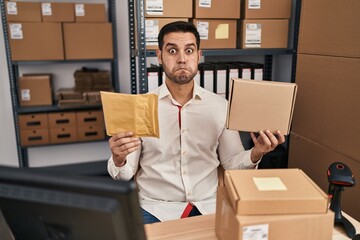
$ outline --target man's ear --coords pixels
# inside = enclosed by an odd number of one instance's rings
[[[159,64],[162,64],[162,59],[161,50],[157,49],[156,52],[156,53],[158,60]]]

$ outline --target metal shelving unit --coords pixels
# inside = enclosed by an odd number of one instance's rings
[[[113,52],[114,58],[110,60],[106,59],[86,60],[41,61],[12,61],[10,47],[8,32],[8,26],[5,11],[5,2],[1,0],[0,4],[3,27],[5,46],[9,74],[11,98],[16,135],[16,141],[18,154],[19,164],[20,167],[29,167],[28,158],[27,147],[22,147],[20,141],[20,133],[18,117],[19,114],[31,113],[54,112],[59,112],[73,110],[90,110],[101,109],[101,106],[85,106],[70,108],[59,108],[58,106],[32,107],[21,108],[19,104],[18,95],[18,85],[17,80],[19,76],[19,67],[26,65],[35,65],[58,64],[63,64],[107,62],[111,65],[111,76],[112,84],[115,90],[119,92],[119,79],[118,56],[116,25],[116,0],[108,0],[108,10],[109,20],[112,24],[113,40]]]
[[[138,85],[139,93],[146,93],[148,90],[146,62],[146,57],[156,57],[156,52],[153,50],[147,51],[145,43],[145,19],[144,0],[128,0],[129,11],[131,16],[129,17],[130,45],[131,71],[131,81],[132,89],[136,90]],[[273,56],[278,55],[292,55],[292,64],[291,81],[295,82],[295,77],[298,33],[300,16],[301,0],[292,0],[295,7],[295,16],[292,16],[294,23],[294,29],[290,30],[294,32],[293,47],[285,49],[203,49],[202,52],[204,57],[211,56],[250,56],[255,55],[260,56],[264,56],[264,79],[270,80],[272,76]],[[137,59],[137,63],[138,71],[136,67],[136,57]],[[135,41],[135,34],[137,38]]]

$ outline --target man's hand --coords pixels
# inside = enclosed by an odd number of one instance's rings
[[[121,132],[114,135],[109,139],[109,143],[113,158],[113,159],[115,166],[120,167],[125,165],[126,163],[126,156],[132,152],[136,151],[139,147],[140,147],[141,143],[140,139],[138,138],[133,137],[133,132]]]
[[[262,156],[269,152],[274,150],[278,145],[284,143],[285,141],[285,136],[279,131],[276,132],[277,138],[271,131],[267,130],[265,132],[260,130],[259,135],[256,139],[256,137],[254,133],[250,133],[252,139],[254,143],[254,147],[251,152],[251,158],[252,162],[256,163],[260,160]]]

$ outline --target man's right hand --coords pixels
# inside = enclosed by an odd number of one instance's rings
[[[121,132],[114,135],[109,139],[109,143],[113,158],[113,159],[115,166],[120,167],[124,166],[126,163],[126,156],[132,152],[136,151],[141,145],[141,142],[139,138],[133,137],[133,132]]]

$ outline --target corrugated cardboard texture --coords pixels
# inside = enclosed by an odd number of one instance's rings
[[[48,115],[44,113],[42,114],[28,114],[20,115],[18,116],[19,122],[20,130],[24,130],[41,129],[47,129],[48,127]]]
[[[76,22],[89,23],[103,23],[107,22],[106,10],[105,9],[105,4],[101,3],[83,4],[84,3],[80,4],[84,6],[84,11],[82,16],[76,13],[76,8],[78,4],[75,4],[75,20]]]
[[[360,173],[360,162],[353,160],[318,143],[292,132],[290,136],[289,157],[289,167],[294,168],[300,168],[314,180],[324,191],[328,191],[327,168],[334,162],[344,162],[351,170],[357,183],[354,187],[345,188],[341,196],[341,200],[342,210],[360,222],[360,206],[359,202],[360,194],[360,183],[358,185]]]
[[[66,3],[55,2],[51,3],[47,3],[47,4],[51,4],[51,15],[42,15],[42,18],[43,22],[75,22],[75,18],[74,3]],[[41,13],[44,14],[44,12]]]
[[[286,135],[289,133],[296,94],[296,84],[292,83],[277,82],[271,81],[261,81],[238,79],[232,79],[232,80],[227,121],[227,128],[235,130],[253,132],[257,132],[261,130],[269,130],[273,132],[280,131]]]
[[[156,26],[156,25],[158,26],[158,30],[156,36],[157,36],[162,27],[167,24],[173,22],[179,21],[183,21],[188,22],[188,19],[186,18],[146,18],[146,22],[150,21],[150,24]],[[158,49],[158,43],[157,41],[156,45],[146,45],[146,49],[150,50],[154,50]],[[154,34],[155,34],[155,32],[151,33]],[[153,44],[155,44],[154,42]]]
[[[326,213],[328,206],[328,197],[318,186],[299,169],[263,169],[261,170],[229,170],[225,172],[225,185],[229,192],[230,198],[234,207],[235,213],[242,215],[257,215],[280,214],[293,214]],[[258,190],[259,185],[254,184],[256,179],[260,179],[268,181],[275,179],[281,181],[286,188],[280,191],[274,183],[268,190]]]
[[[192,0],[184,0],[180,1],[168,0],[163,0],[163,6],[162,4],[163,10],[161,11],[152,11],[152,9],[147,9],[148,5],[148,0],[145,0],[145,17],[152,17],[159,18],[163,17],[168,18],[191,18],[193,15],[193,11]]]
[[[223,187],[219,187],[217,193],[216,216],[215,229],[218,239],[225,240],[232,240],[263,239],[286,240],[290,239],[295,240],[325,240],[332,239],[334,213],[330,210],[325,214],[312,214],[290,215],[274,215],[252,216],[236,215],[231,207],[226,189]],[[253,227],[254,231],[252,234],[245,234],[246,229],[248,229]],[[268,231],[261,231],[260,226],[264,226],[264,225],[268,227]],[[249,236],[257,237],[259,238],[249,238]]]
[[[245,39],[247,32],[246,28],[247,24],[261,24],[261,40],[260,44],[256,48],[288,48],[288,37],[289,19],[281,19],[269,20],[271,19],[263,20],[265,19],[259,20],[245,20],[240,20],[240,32],[238,32],[238,48],[255,48],[253,47],[246,46]]]
[[[41,10],[40,3],[38,2],[17,2],[11,1],[13,2],[5,2],[5,7],[6,17],[8,22],[40,22],[42,21],[41,14]],[[13,9],[9,6],[9,4],[13,5],[15,2],[17,11],[12,13],[15,13],[13,14],[8,14],[8,9]]]
[[[228,48],[236,48],[236,34],[237,24],[236,20],[223,20],[203,19],[193,19],[193,22],[196,28],[199,22],[206,22],[209,24],[208,33],[208,39],[201,39],[200,49],[201,47],[201,49]],[[226,35],[227,36],[223,38],[219,38],[218,39],[217,34],[221,28],[226,29],[226,32],[222,32],[222,35]]]
[[[194,18],[199,18],[208,19],[206,18],[215,19],[239,19],[240,17],[240,0],[214,0],[210,1],[211,5],[207,7],[203,7],[205,6],[198,4],[205,2],[200,0],[195,0],[194,3]]]
[[[359,25],[360,21],[360,1],[356,0],[348,0],[345,2],[334,0],[303,0],[302,3],[299,38],[298,53],[304,53],[335,56],[360,57],[360,29]]]
[[[28,76],[23,76],[19,77],[19,98],[20,106],[47,106],[52,105],[53,101],[52,100],[52,92],[51,75],[30,75]]]
[[[111,23],[64,23],[63,26],[64,30],[64,34],[65,56],[67,60],[86,59],[113,59],[113,48],[112,27]]]
[[[247,19],[283,19],[290,18],[291,14],[291,7],[292,1],[290,0],[275,0],[267,1],[269,0],[261,1],[256,1],[260,4],[258,5],[249,6],[249,2],[255,3],[254,2],[254,1],[249,0],[246,0],[242,1],[243,5],[241,6],[242,12],[242,18]]]
[[[12,39],[10,34],[11,30],[11,22],[9,25],[9,37],[11,53],[11,57],[13,61],[43,60],[64,60],[64,55],[61,23],[21,23],[23,39]]]
[[[357,104],[360,102],[360,93],[359,95],[360,83],[359,79],[360,73],[360,59],[299,54],[297,61],[296,83],[298,84],[299,88],[293,119],[292,131],[344,155],[355,160],[360,161],[360,139],[358,136],[360,132],[360,124],[358,124],[360,117],[360,109]]]

